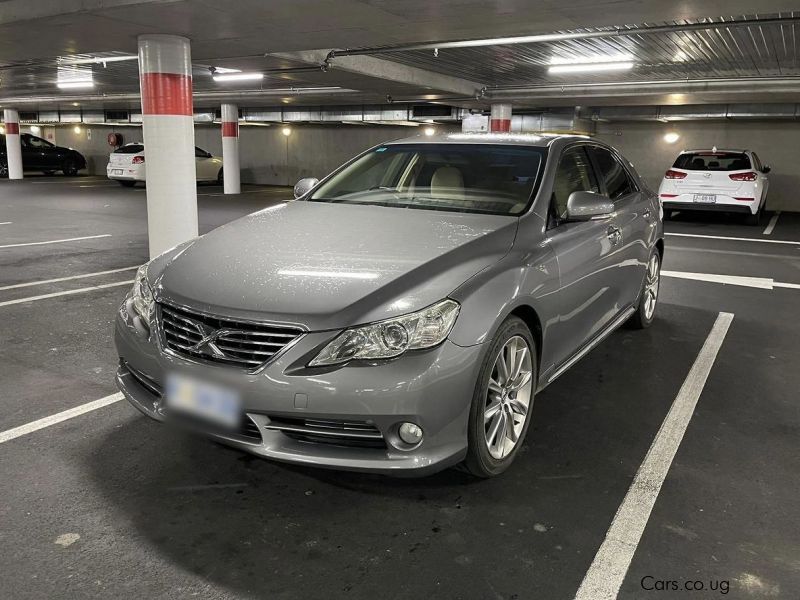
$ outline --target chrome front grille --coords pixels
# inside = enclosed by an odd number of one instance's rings
[[[386,446],[382,433],[372,424],[365,421],[350,421],[326,419],[302,418],[295,418],[270,416],[270,422],[263,427],[268,430],[279,431],[290,438],[300,441],[337,445],[379,448],[385,448]]]
[[[243,322],[233,319],[211,316],[165,304],[158,304],[158,315],[164,346],[176,354],[189,358],[235,366],[251,371],[259,368],[301,335],[303,331],[296,327]]]

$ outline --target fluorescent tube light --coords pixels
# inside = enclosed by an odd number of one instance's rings
[[[57,87],[61,89],[74,89],[93,88],[95,83],[91,80],[77,80],[75,81],[63,81],[57,82]]]
[[[229,74],[213,75],[214,82],[230,82],[239,81],[262,80],[264,77],[263,73],[233,73]]]
[[[613,62],[611,63],[590,63],[582,64],[554,65],[549,67],[548,72],[553,74],[564,73],[597,72],[624,70],[630,69],[634,66],[634,62]]]

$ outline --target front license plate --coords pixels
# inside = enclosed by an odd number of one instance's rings
[[[112,174],[115,175],[122,175],[123,173],[123,169],[112,169]]]
[[[168,375],[165,398],[167,409],[198,417],[213,423],[233,428],[239,425],[242,416],[241,401],[238,392],[222,386],[173,373]]]
[[[716,202],[716,195],[710,194],[695,194],[693,197],[693,201],[696,203],[707,203],[712,204]]]

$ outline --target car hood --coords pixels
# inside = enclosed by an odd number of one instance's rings
[[[294,323],[315,331],[340,328],[412,312],[444,298],[471,276],[501,259],[512,246],[518,221],[515,217],[368,206],[295,201],[271,207],[220,227],[185,246],[168,261],[160,261],[151,276],[158,299],[211,313],[247,319]]]

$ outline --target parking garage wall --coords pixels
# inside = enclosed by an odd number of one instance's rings
[[[292,125],[289,137],[283,134],[281,125],[264,126],[244,126],[240,128],[240,154],[242,182],[272,185],[292,185],[305,176],[322,177],[365,149],[384,141],[421,134],[417,127],[397,126],[346,125]],[[107,143],[108,132],[122,133],[125,143],[142,140],[141,127],[114,127],[103,125],[86,125],[77,133],[73,127],[57,127],[55,143],[73,148],[84,154],[87,160],[89,173],[104,175],[109,153],[113,150]],[[195,128],[196,145],[216,155],[222,155],[220,126],[200,125]]]
[[[618,122],[614,123],[598,123],[597,137],[619,149],[632,162],[640,173],[656,191],[665,172],[673,163],[678,153],[684,149],[717,147],[722,148],[749,149],[757,152],[762,161],[772,167],[767,204],[769,210],[800,211],[800,170],[796,169],[800,161],[800,146],[797,142],[800,131],[800,124],[792,121],[699,121],[693,122],[651,123]],[[669,132],[676,132],[681,136],[676,143],[671,144],[664,142],[664,135]]]

